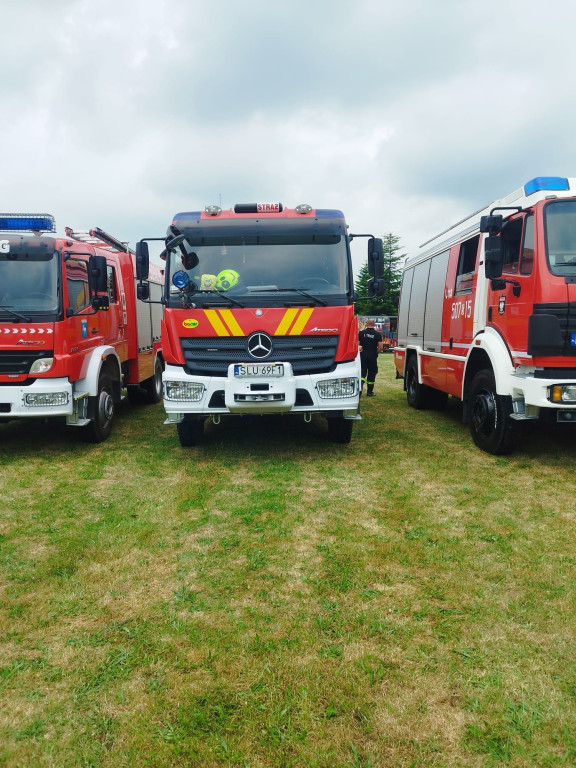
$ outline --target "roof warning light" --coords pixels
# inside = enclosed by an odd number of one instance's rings
[[[56,226],[54,217],[48,214],[28,214],[0,213],[0,230],[18,232],[26,231],[39,232],[56,232]]]
[[[563,177],[537,177],[526,183],[524,189],[526,196],[542,190],[546,190],[561,191],[570,189],[568,179]]]

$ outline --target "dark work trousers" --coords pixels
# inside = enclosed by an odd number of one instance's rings
[[[377,358],[378,360],[377,353],[360,352],[361,364],[361,379],[362,385],[366,382],[367,388],[367,392],[370,393],[373,391],[375,382],[376,375],[378,371]]]

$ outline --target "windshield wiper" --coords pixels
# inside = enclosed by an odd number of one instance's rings
[[[302,288],[286,287],[276,288],[272,288],[252,289],[251,293],[252,292],[295,292],[323,306],[327,306],[327,302],[309,293]]]
[[[22,321],[27,322],[31,322],[31,318],[28,317],[13,310],[8,306],[0,305],[0,310],[4,310],[13,316]]]
[[[212,290],[208,291],[200,291],[199,293],[200,295],[208,293],[213,294],[217,294],[218,297],[229,301],[233,305],[234,305],[244,309],[245,305],[239,301],[227,295],[216,290]]]

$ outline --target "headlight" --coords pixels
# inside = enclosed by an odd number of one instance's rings
[[[550,388],[550,400],[555,403],[572,403],[576,404],[576,384],[568,384],[564,385],[556,385]]]
[[[200,401],[203,396],[205,388],[203,384],[192,382],[170,381],[166,381],[164,385],[165,389],[165,395],[166,399],[177,401]]]
[[[347,377],[345,378],[322,381],[317,384],[317,390],[320,397],[324,399],[340,399],[355,396],[358,390],[358,379],[354,377]]]
[[[52,368],[54,360],[51,356],[46,358],[41,358],[33,362],[33,363],[30,369],[30,374],[39,373],[46,373]]]
[[[60,406],[68,404],[68,392],[54,392],[52,393],[29,393],[25,394],[24,399],[25,404],[32,407],[51,406]]]

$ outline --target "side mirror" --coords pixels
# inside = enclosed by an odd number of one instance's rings
[[[88,274],[90,291],[95,294],[102,293],[107,293],[108,288],[107,283],[107,264],[105,256],[96,256],[94,255],[89,257]]]
[[[488,279],[497,279],[502,275],[503,259],[503,250],[501,238],[497,235],[491,235],[485,238],[484,245],[484,258],[485,274]]]
[[[139,283],[137,286],[137,299],[144,301],[148,301],[150,297],[150,291],[148,283]]]
[[[110,304],[108,295],[102,295],[98,296],[94,296],[92,300],[92,309],[95,311],[101,311],[99,310],[108,311],[109,309],[109,304]]]
[[[371,298],[378,296],[383,296],[386,292],[386,284],[384,279],[372,278],[374,279],[369,280],[367,284],[368,293]]]
[[[149,252],[148,243],[144,241],[140,241],[136,243],[136,276],[138,280],[147,280],[149,275]]]
[[[382,239],[371,237],[368,241],[368,270],[371,277],[376,278],[383,277],[384,265],[383,244]]]
[[[501,232],[503,225],[503,215],[486,215],[481,217],[480,224],[480,233],[488,233],[492,235]]]

